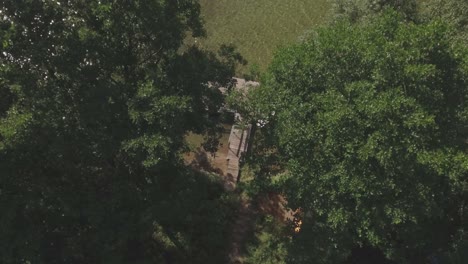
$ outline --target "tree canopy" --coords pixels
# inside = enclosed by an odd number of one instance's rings
[[[295,213],[294,232],[274,217],[263,217],[256,223],[260,236],[245,248],[251,253],[245,262],[292,263],[360,263],[362,254],[369,261],[388,263],[466,263],[468,248],[468,104],[468,62],[466,0],[427,0],[427,8],[420,14],[416,0],[333,0],[337,18],[328,26],[312,32],[302,42],[279,50],[263,79],[261,88],[230,92],[226,100],[217,87],[231,85],[237,63],[246,63],[233,46],[221,46],[218,52],[204,50],[188,44],[187,37],[201,37],[205,35],[198,2],[194,0],[2,0],[0,11],[0,263],[224,263],[228,261],[228,229],[240,195],[226,192],[217,177],[190,169],[183,162],[187,133],[204,134],[203,148],[214,154],[219,146],[219,123],[213,118],[223,107],[235,108],[242,116],[242,128],[253,120],[257,125],[251,156],[247,156],[249,176],[256,179],[239,185],[251,198],[263,190],[282,193]],[[253,68],[255,80],[260,74]]]
[[[270,148],[277,154],[274,167],[281,166],[282,172],[274,178],[285,194],[291,208],[300,208],[305,213],[301,233],[294,236],[288,257],[290,263],[337,263],[347,258],[353,249],[366,248],[379,250],[388,258],[399,263],[421,263],[440,256],[442,251],[461,245],[467,239],[466,228],[468,193],[468,159],[466,142],[468,118],[468,52],[466,47],[450,40],[448,26],[440,21],[424,24],[406,23],[401,15],[389,10],[369,23],[355,24],[344,22],[318,30],[305,42],[282,49],[277,53],[254,102],[255,113],[263,113],[263,119],[269,122],[260,130],[268,135]]]
[[[204,236],[222,237],[226,206],[230,204],[216,184],[188,171],[181,166],[180,152],[184,150],[184,135],[189,131],[202,132],[215,126],[208,116],[219,109],[222,98],[215,86],[229,81],[239,58],[232,49],[225,48],[218,54],[183,46],[185,35],[204,36],[198,2],[190,0],[175,1],[163,0],[132,1],[4,0],[0,7],[0,206],[0,263],[126,263],[169,262],[178,257],[198,263],[221,262],[223,244]],[[212,218],[211,225],[203,227],[190,225],[201,224],[198,213]],[[219,254],[207,254],[210,245],[218,249]],[[174,252],[162,249],[164,244],[175,248]],[[186,198],[194,202],[182,203]]]
[[[333,8],[334,18],[340,20],[344,19],[350,22],[358,22],[362,20],[369,19],[373,16],[381,13],[387,9],[392,9],[398,12],[407,20],[416,20],[418,17],[418,10],[419,4],[417,0],[333,0],[331,1]]]
[[[468,1],[464,0],[429,0],[425,2],[422,14],[427,18],[434,18],[442,20],[446,22],[452,26],[454,30],[454,34],[457,39],[460,39],[466,43],[468,43]]]

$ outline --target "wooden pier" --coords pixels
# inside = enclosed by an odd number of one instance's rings
[[[249,125],[242,127],[237,125],[233,125],[230,135],[229,140],[229,146],[227,158],[227,168],[226,177],[229,179],[227,180],[229,186],[225,186],[229,189],[234,189],[238,180],[239,174],[240,165],[240,161],[243,155],[247,152],[249,139],[252,127]]]

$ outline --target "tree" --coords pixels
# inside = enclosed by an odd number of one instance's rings
[[[408,20],[416,20],[418,15],[418,1],[414,0],[331,0],[332,4],[333,12],[335,16],[338,20],[342,19],[347,20],[351,22],[357,22],[364,19],[368,19],[370,17],[383,11],[388,8],[392,8],[400,13]]]
[[[248,247],[249,255],[247,259],[246,258],[246,263],[251,264],[261,263],[270,264],[284,264],[287,251],[285,246],[288,239],[283,236],[278,236],[278,234],[285,233],[283,229],[284,224],[276,221],[270,216],[269,216],[264,219],[258,220],[258,222],[264,222],[259,224],[257,222],[257,229],[260,224],[261,228],[261,230],[255,232],[255,238]]]
[[[282,172],[279,176],[290,207],[303,209],[304,217],[301,232],[294,236],[288,255],[290,263],[338,263],[348,257],[353,249],[379,249],[387,257],[400,263],[423,263],[451,246],[467,239],[466,228],[468,193],[468,157],[466,150],[468,111],[466,103],[468,96],[468,52],[465,46],[454,43],[447,37],[450,29],[440,21],[423,24],[406,23],[395,11],[386,11],[382,17],[373,18],[371,23],[354,25],[344,22],[319,30],[307,41],[284,49],[278,52],[267,74],[256,102],[262,113],[276,113],[267,117],[269,121],[261,131],[267,131],[281,161]]]
[[[456,38],[460,39],[466,43],[468,43],[468,1],[464,0],[432,0],[425,2],[422,14],[427,18],[435,19],[439,19],[444,21],[451,25],[455,30],[455,34]]]
[[[4,0],[0,9],[0,131],[0,263],[146,263],[155,257],[160,262],[169,260],[175,253],[188,259],[197,247],[191,248],[193,229],[183,229],[192,215],[189,209],[181,210],[167,205],[185,200],[183,194],[195,192],[180,177],[188,183],[196,176],[183,169],[180,154],[184,149],[184,136],[188,131],[201,132],[214,126],[208,115],[218,110],[221,104],[221,96],[217,89],[207,84],[223,84],[231,79],[237,57],[224,49],[219,55],[190,47],[181,48],[186,35],[203,36],[204,32],[200,18],[200,7],[196,1],[188,0],[176,1],[156,0],[138,1],[84,0],[72,1]],[[163,251],[153,236],[161,233],[175,245],[176,253]],[[223,202],[219,191],[206,193],[207,200]],[[203,201],[203,195],[196,194],[192,201]],[[194,259],[205,264],[212,256],[206,254],[206,259]]]

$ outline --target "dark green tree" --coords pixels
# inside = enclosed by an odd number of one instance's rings
[[[258,93],[255,112],[264,113],[263,119],[268,121],[262,130],[269,136],[270,146],[279,157],[282,173],[274,178],[280,182],[291,208],[302,208],[304,217],[301,232],[293,237],[289,255],[289,263],[337,263],[348,257],[353,249],[378,249],[387,257],[400,263],[425,263],[446,249],[467,240],[466,232],[468,196],[468,164],[466,127],[468,123],[468,53],[466,46],[458,45],[450,40],[448,27],[440,21],[419,25],[408,23],[394,11],[386,11],[382,17],[374,18],[370,23],[355,25],[344,22],[319,30],[307,41],[284,49],[278,52]]]
[[[172,1],[166,0],[125,1],[97,0],[2,0],[0,7],[0,263],[140,263],[169,262],[180,257],[179,262],[220,263],[219,254],[207,254],[210,245],[222,252],[222,244],[213,238],[211,243],[204,235],[222,236],[223,214],[213,215],[214,209],[224,204],[219,187],[201,194],[196,189],[209,184],[196,184],[201,176],[194,176],[181,167],[180,153],[184,150],[184,136],[188,131],[202,132],[214,126],[208,116],[219,109],[222,98],[215,86],[230,81],[236,61],[225,49],[219,55],[188,47],[181,49],[186,35],[203,36],[199,4],[191,0]],[[212,227],[189,226],[195,223],[212,223]],[[164,250],[164,241],[173,246],[174,251]],[[194,219],[199,212],[210,220]],[[196,230],[209,230],[199,235]],[[184,203],[185,198],[194,203]]]

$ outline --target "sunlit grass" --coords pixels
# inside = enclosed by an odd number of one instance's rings
[[[257,64],[264,70],[271,60],[275,50],[279,47],[295,42],[308,31],[322,24],[326,21],[331,4],[326,0],[244,0],[200,0],[202,7],[202,14],[206,24],[208,39],[198,40],[199,45],[211,50],[216,50],[220,44],[234,44],[251,65]],[[249,66],[240,69],[240,73],[245,72]]]

